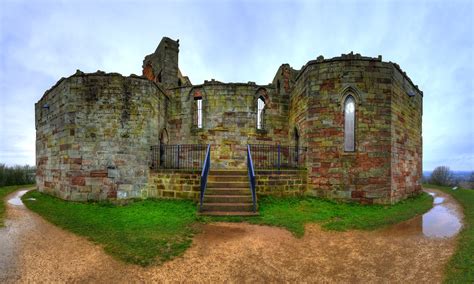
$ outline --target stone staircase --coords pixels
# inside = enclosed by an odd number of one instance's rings
[[[253,212],[253,207],[251,191],[249,187],[249,180],[247,170],[211,170],[209,173],[201,214],[203,215],[222,216],[253,216],[258,215],[258,212]]]

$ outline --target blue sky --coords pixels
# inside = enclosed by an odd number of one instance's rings
[[[423,170],[430,170],[439,165],[448,165],[454,170],[474,170],[474,48],[473,1],[328,1],[106,1],[22,1],[0,0],[0,162],[10,164],[34,164],[35,139],[34,116],[34,104],[58,79],[71,75],[78,69],[87,72],[100,71],[141,74],[142,57],[153,52],[163,35],[180,41],[180,69],[196,84],[212,78],[220,81],[270,83],[280,64],[287,63],[297,69],[320,54],[327,58],[352,51],[374,57],[382,55],[384,61],[396,61],[424,93],[423,140]]]

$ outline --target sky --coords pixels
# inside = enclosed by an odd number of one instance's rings
[[[227,82],[244,82],[253,81],[260,85],[270,83],[281,63],[288,63],[296,69],[321,55],[328,58],[351,52],[373,57],[382,55],[384,61],[397,62],[413,81],[424,93],[423,108],[423,170],[430,170],[441,165],[449,166],[453,170],[474,170],[474,1],[466,0],[434,1],[227,1],[131,1],[70,0],[66,1],[24,1],[0,0],[0,164],[35,164],[35,140],[34,105],[46,91],[62,77],[68,77],[78,69],[87,72],[102,71],[141,75],[142,57],[153,52],[164,35],[180,41],[179,65],[182,72],[195,84],[211,79]]]

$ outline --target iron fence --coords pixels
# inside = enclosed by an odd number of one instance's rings
[[[150,168],[155,169],[178,169],[197,170],[201,170],[206,153],[207,145],[199,144],[183,144],[179,145],[157,145],[151,146],[151,161]]]
[[[252,157],[253,163],[255,169],[288,169],[305,168],[305,159],[306,147],[285,146],[279,145],[250,144],[249,146]]]

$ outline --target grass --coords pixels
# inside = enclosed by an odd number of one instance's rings
[[[137,201],[125,206],[114,205],[110,203],[82,203],[65,201],[32,190],[24,196],[23,200],[26,206],[41,215],[53,224],[83,236],[103,246],[106,252],[124,261],[144,265],[163,262],[183,253],[190,245],[198,224],[216,221],[248,222],[258,224],[284,227],[297,236],[304,235],[304,224],[310,222],[321,223],[324,228],[331,230],[363,229],[368,230],[375,229],[409,219],[430,209],[432,205],[431,195],[423,194],[391,206],[375,205],[363,205],[351,203],[340,203],[311,197],[277,198],[266,197],[259,200],[260,216],[256,217],[226,218],[196,216],[196,206],[192,201],[178,200],[150,200]],[[27,200],[33,197],[37,200]]]
[[[9,194],[19,189],[20,188],[24,188],[33,186],[33,184],[28,184],[26,185],[17,185],[0,187],[0,228],[3,227],[4,227],[4,220],[6,211],[5,210],[5,203],[4,198]]]
[[[445,280],[446,283],[474,283],[474,190],[461,189],[453,190],[449,187],[445,187],[433,185],[425,184],[424,188],[433,188],[442,190],[442,191],[451,195],[460,203],[463,208],[464,218],[464,225],[462,230],[459,235],[457,250],[446,267]]]
[[[23,197],[23,201],[28,208],[36,212],[55,225],[86,237],[94,242],[102,245],[105,251],[115,257],[124,261],[145,266],[150,264],[163,262],[181,254],[190,246],[195,229],[193,225],[196,220],[195,214],[196,206],[192,201],[164,200],[145,200],[132,203],[126,206],[114,205],[110,203],[87,203],[69,202],[32,190]],[[33,197],[37,200],[27,200]]]
[[[362,205],[355,203],[342,203],[310,197],[302,197],[280,198],[268,197],[259,199],[259,208],[260,216],[244,219],[250,223],[283,227],[292,232],[295,236],[300,237],[304,235],[304,224],[312,222],[317,223],[321,223],[322,227],[329,230],[342,231],[352,229],[371,230],[383,227],[409,219],[417,215],[424,213],[432,207],[432,197],[424,193],[418,196],[413,197],[393,205]],[[224,221],[239,222],[245,218],[227,217],[202,217],[203,221],[207,222],[212,221]]]

